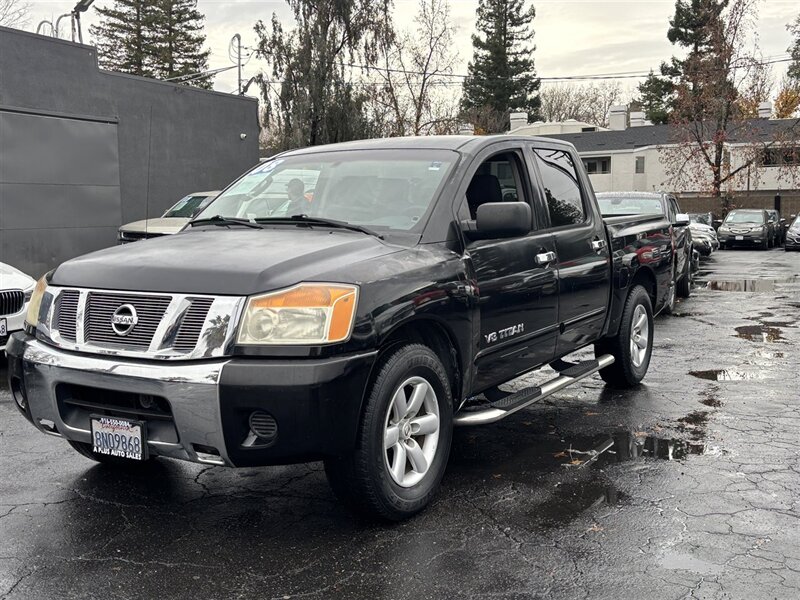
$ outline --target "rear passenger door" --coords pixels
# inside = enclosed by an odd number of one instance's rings
[[[605,226],[592,198],[591,186],[582,170],[576,167],[581,161],[576,155],[560,146],[550,146],[545,142],[535,142],[529,149],[539,175],[537,179],[544,199],[541,218],[547,223],[548,230],[555,238],[559,287],[559,332],[556,351],[556,356],[562,356],[597,339],[603,328],[609,304],[611,285],[610,252],[606,242]]]
[[[532,231],[527,235],[509,238],[466,241],[465,255],[478,297],[475,372],[472,389],[477,392],[499,384],[553,359],[557,332],[558,302],[553,235],[542,230],[532,207]],[[474,219],[479,205],[488,202],[527,202],[533,207],[534,188],[521,145],[497,144],[477,157],[468,176],[469,183],[459,209],[458,220]]]

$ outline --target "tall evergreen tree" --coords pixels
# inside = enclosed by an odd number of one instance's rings
[[[96,8],[101,17],[100,23],[90,30],[98,50],[99,65],[108,70],[161,79],[192,75],[207,70],[210,51],[204,50],[203,15],[197,11],[196,0],[114,0],[112,7]],[[211,88],[212,75],[186,80],[187,84],[205,88]]]
[[[713,59],[713,40],[718,36],[722,21],[721,17],[731,0],[677,0],[675,4],[675,12],[669,23],[667,37],[672,44],[689,50],[684,60],[674,57],[668,62],[662,63],[660,69],[661,77],[651,73],[645,82],[639,85],[639,102],[642,106],[648,119],[655,123],[667,123],[674,109],[676,94],[675,79],[699,92],[698,86],[707,79],[701,76],[708,67],[707,62]]]
[[[539,115],[540,101],[538,93],[540,81],[536,75],[533,54],[535,47],[531,43],[534,33],[531,25],[535,16],[534,6],[525,7],[525,0],[481,0],[477,11],[479,35],[472,35],[474,53],[463,88],[462,111],[476,126],[476,132],[497,133],[508,127],[508,113],[516,110],[528,112],[529,119],[536,120]]]
[[[152,1],[144,0],[115,0],[111,7],[97,7],[97,11],[100,16],[100,22],[89,29],[98,50],[98,61],[101,67],[108,70],[149,77],[153,77],[153,72],[148,54],[148,47],[150,42]]]
[[[158,79],[166,79],[197,74],[207,70],[210,51],[203,48],[206,38],[203,28],[204,16],[197,9],[197,0],[155,0],[152,4],[152,34],[149,52],[152,58],[153,72]],[[209,75],[190,79],[189,84],[208,89],[212,87],[212,76]]]

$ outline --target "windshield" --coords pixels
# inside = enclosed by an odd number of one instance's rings
[[[213,200],[215,196],[203,195],[188,195],[179,201],[163,214],[163,218],[191,218],[195,216]]]
[[[420,231],[438,190],[458,155],[453,151],[415,150],[338,151],[277,158],[259,165],[236,182],[224,192],[197,217],[201,219],[217,216],[252,219],[286,218],[297,215],[342,221],[371,228],[404,231]]]
[[[725,220],[725,223],[749,223],[751,222],[764,223],[764,214],[760,211],[734,211],[729,213]]]
[[[794,232],[800,232],[800,216],[794,220],[789,228],[789,230],[793,231]]]
[[[651,198],[631,196],[619,197],[607,197],[599,196],[598,201],[600,208],[601,214],[606,216],[611,215],[650,214],[663,214],[663,209],[660,199],[656,198]]]
[[[711,219],[708,213],[702,213],[700,214],[691,214],[690,217],[691,222],[711,226]]]

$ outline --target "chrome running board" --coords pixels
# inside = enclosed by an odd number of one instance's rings
[[[594,360],[587,361],[574,365],[570,365],[555,378],[541,385],[523,389],[488,405],[487,408],[473,411],[461,411],[454,416],[454,426],[470,426],[494,423],[583,379],[614,363],[616,359],[611,355],[605,354]]]

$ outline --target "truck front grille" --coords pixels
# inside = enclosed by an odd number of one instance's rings
[[[16,314],[21,311],[24,305],[24,292],[21,290],[7,290],[3,291],[0,291],[0,316]]]
[[[234,332],[229,326],[244,300],[243,298],[222,296],[197,296],[181,294],[153,294],[67,288],[50,288],[54,296],[49,321],[54,344],[74,350],[145,357],[186,359],[224,356]],[[125,322],[114,324],[115,314],[131,316],[136,312],[133,326],[126,328]],[[201,335],[204,341],[200,346]]]
[[[93,343],[124,347],[148,349],[171,301],[171,296],[151,296],[90,292],[87,297],[84,328],[86,341]],[[125,337],[117,334],[112,327],[112,318],[116,310],[127,304],[134,307],[138,318],[138,322]]]

